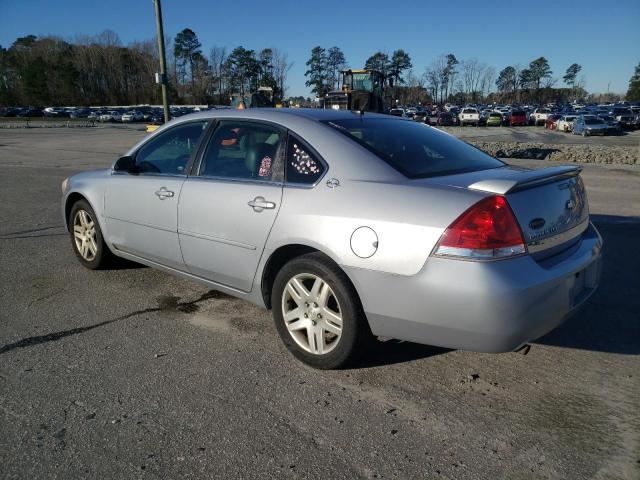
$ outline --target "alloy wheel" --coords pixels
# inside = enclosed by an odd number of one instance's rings
[[[337,297],[327,282],[318,276],[310,273],[301,273],[291,278],[287,283],[282,295],[282,312],[286,328],[293,339],[301,348],[312,354],[321,355],[331,352],[339,343],[342,333],[343,322],[342,313]]]
[[[88,212],[84,210],[78,210],[74,216],[73,227],[74,240],[78,252],[83,259],[90,262],[94,260],[96,257],[98,250],[96,239],[96,229],[94,220]]]

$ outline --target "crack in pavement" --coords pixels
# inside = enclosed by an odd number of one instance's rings
[[[219,293],[214,290],[210,290],[195,300],[188,302],[178,302],[176,297],[170,297],[176,301],[167,302],[166,299],[157,307],[153,307],[132,312],[113,319],[103,321],[92,325],[65,330],[44,335],[28,337],[13,343],[5,345],[0,348],[0,355],[16,349],[24,348],[50,342],[57,341],[63,338],[79,334],[113,323],[127,319],[142,314],[168,310],[174,308],[178,311],[184,313],[192,313],[198,309],[197,304],[206,300],[219,297]]]

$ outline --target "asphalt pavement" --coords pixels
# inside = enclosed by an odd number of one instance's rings
[[[116,270],[89,272],[77,262],[62,223],[59,206],[61,180],[77,171],[107,166],[145,134],[132,128],[0,130],[0,479],[73,478],[270,478],[629,479],[640,479],[640,257],[640,167],[583,165],[593,218],[605,241],[602,287],[578,315],[534,344],[528,354],[478,354],[394,341],[383,342],[354,369],[318,372],[299,363],[281,346],[269,313],[225,295],[148,268],[126,263]],[[545,166],[551,162],[517,160],[518,165]]]

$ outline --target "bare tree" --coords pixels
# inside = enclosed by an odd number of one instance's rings
[[[294,64],[293,62],[288,62],[288,54],[276,48],[272,48],[273,56],[273,75],[276,80],[281,98],[285,98],[286,88],[286,79],[289,71],[290,71]]]
[[[213,78],[218,96],[218,103],[220,104],[227,103],[223,101],[223,93],[226,86],[225,71],[225,65],[227,58],[227,52],[226,47],[213,46],[210,50],[209,60],[210,62]]]

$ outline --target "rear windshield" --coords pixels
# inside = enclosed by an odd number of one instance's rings
[[[512,116],[524,116],[525,114],[525,112],[523,111],[513,111]]]
[[[589,118],[585,119],[585,124],[592,125],[601,124],[605,123],[600,119],[596,118]]]
[[[336,129],[375,154],[394,168],[409,178],[422,178],[503,167],[504,163],[463,142],[433,128],[416,122],[366,117],[355,119],[345,119],[322,122]]]
[[[473,114],[477,113],[477,110],[473,109],[464,109],[462,113],[465,114]]]

